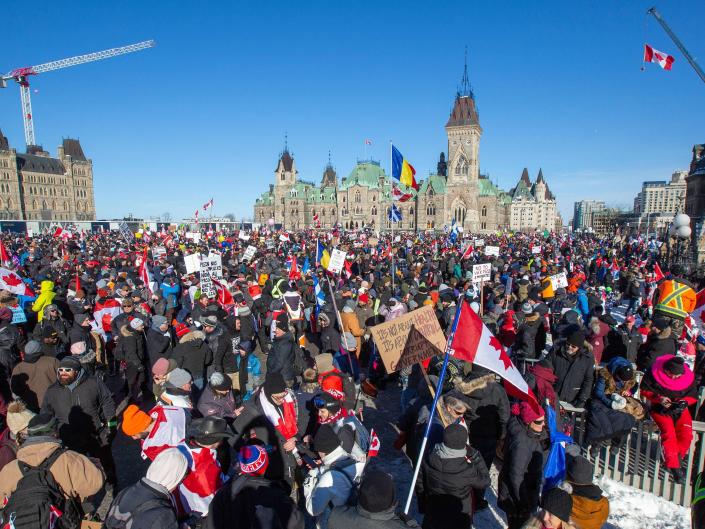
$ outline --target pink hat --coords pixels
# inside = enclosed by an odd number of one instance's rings
[[[158,359],[155,363],[152,368],[152,374],[156,376],[161,377],[165,376],[168,372],[169,366],[169,361],[164,357]]]
[[[521,420],[524,424],[528,424],[535,421],[540,418],[544,416],[544,411],[540,408],[536,410],[527,402],[523,401],[519,406],[519,416]]]
[[[86,352],[86,343],[82,341],[81,342],[77,342],[72,344],[70,347],[70,351],[72,355],[80,355]]]

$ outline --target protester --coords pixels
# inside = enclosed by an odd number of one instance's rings
[[[27,405],[27,407],[36,413],[38,413],[47,390],[57,379],[57,372],[60,363],[54,356],[46,356],[42,354],[42,345],[33,339],[25,344],[24,349],[23,360],[15,366],[12,372],[11,385],[12,392]]]
[[[570,515],[570,521],[574,524],[576,529],[601,529],[606,522],[609,515],[609,500],[603,495],[603,491],[593,483],[593,463],[581,456],[570,456],[567,461],[566,480],[571,486],[572,509]]]

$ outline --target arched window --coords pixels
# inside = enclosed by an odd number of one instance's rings
[[[377,214],[377,210],[376,206],[373,206],[371,210],[371,214],[372,216],[376,216]]]
[[[485,206],[483,206],[481,214],[484,217],[488,216],[487,215],[487,207]]]
[[[359,191],[356,191],[355,193],[354,200],[356,203],[360,203],[361,201],[361,196]]]
[[[336,211],[334,207],[332,210],[331,208],[331,216],[333,216],[334,217],[336,213]]]
[[[428,188],[428,196],[431,197],[435,194],[433,189],[430,185]]]
[[[376,202],[376,195],[372,195],[372,202]]]
[[[435,216],[436,214],[436,209],[434,204],[429,204],[427,207],[427,215],[430,216]]]
[[[467,175],[468,173],[468,163],[465,157],[466,156],[461,155],[456,165],[455,172],[456,175]]]
[[[411,206],[409,208],[409,216],[413,216],[414,214],[414,208],[415,207]]]

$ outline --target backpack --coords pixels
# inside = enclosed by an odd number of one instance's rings
[[[357,400],[357,392],[355,384],[351,376],[341,372],[329,372],[322,376],[318,385],[322,385],[323,382],[330,377],[339,377],[341,381],[344,396],[343,401],[343,405],[346,409],[354,411],[354,407]]]
[[[130,512],[122,513],[119,508],[125,494],[130,489],[125,489],[116,496],[111,505],[107,516],[103,525],[104,529],[127,529],[131,528],[134,518],[152,508],[163,504],[159,499],[151,499],[144,502]]]
[[[52,465],[64,452],[64,448],[58,448],[46,459],[35,467],[21,461],[17,462],[22,475],[15,490],[2,510],[2,526],[6,524],[17,529],[32,529],[43,528],[66,529],[79,529],[81,524],[82,513],[78,502],[73,498],[67,499],[49,470]]]

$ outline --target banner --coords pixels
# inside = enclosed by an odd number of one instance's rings
[[[344,266],[345,256],[346,258],[346,252],[336,249],[334,249],[329,262],[328,269],[329,272],[336,274],[341,272]]]
[[[388,373],[399,370],[444,352],[446,344],[446,339],[441,329],[432,306],[424,306],[391,321],[370,328],[374,341]]]
[[[135,237],[131,230],[129,228],[125,221],[121,221],[119,224],[119,230],[126,241],[126,242],[131,243],[134,241]]]
[[[153,259],[157,259],[167,253],[166,248],[162,246],[159,246],[152,248],[152,255]]]
[[[472,276],[472,282],[477,283],[489,281],[491,277],[491,263],[484,263],[480,264],[473,265]]]
[[[201,293],[207,297],[212,298],[216,297],[217,293],[215,286],[212,281],[212,277],[218,279],[222,279],[222,260],[220,256],[216,255],[211,255],[200,262],[200,285]]]
[[[485,246],[485,248],[484,252],[486,256],[494,256],[498,257],[499,255],[499,247],[497,246]]]

